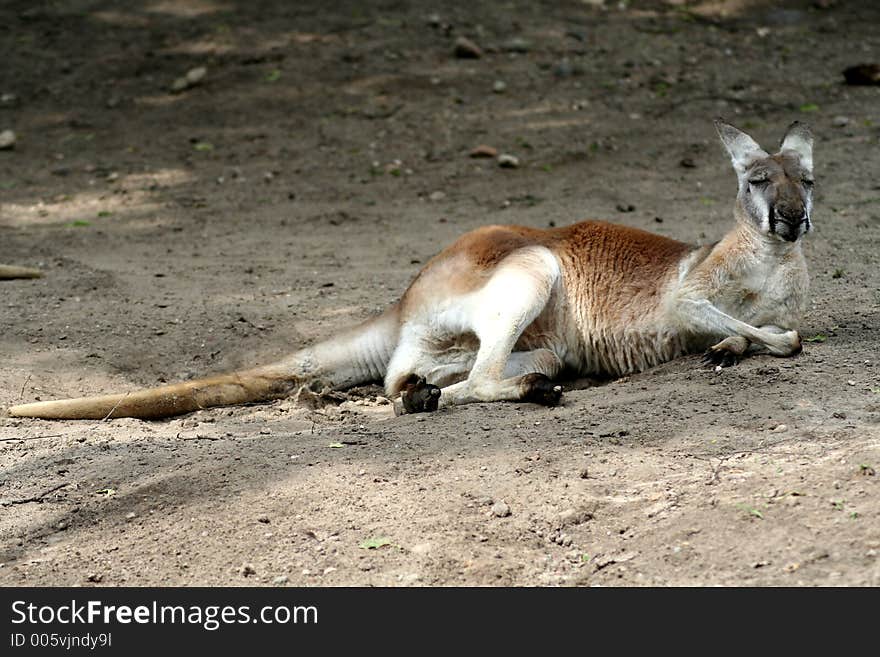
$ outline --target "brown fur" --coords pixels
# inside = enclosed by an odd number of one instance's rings
[[[600,313],[602,319],[609,321],[626,318],[643,311],[643,304],[656,300],[671,273],[686,254],[695,248],[691,245],[634,228],[602,222],[584,222],[559,230],[563,247],[557,251],[567,278],[576,278],[586,285],[578,293],[599,303],[592,306],[592,311]]]
[[[493,225],[477,229],[466,234],[429,261],[419,273],[403,297],[402,304],[405,308],[416,298],[419,303],[423,294],[435,295],[440,281],[447,281],[449,294],[460,294],[479,288],[499,262],[515,251],[530,246],[546,246],[575,270],[604,291],[616,290],[614,295],[628,305],[628,300],[645,292],[651,297],[658,292],[653,284],[664,277],[679,259],[694,247],[678,241],[635,228],[599,221],[586,221],[570,226],[545,230],[513,225]],[[647,281],[647,286],[632,281]]]

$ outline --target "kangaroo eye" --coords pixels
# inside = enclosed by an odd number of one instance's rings
[[[804,186],[808,188],[812,188],[815,182],[811,179],[806,179],[806,178],[801,181]]]
[[[763,186],[768,184],[769,183],[768,179],[764,178],[760,178],[758,179],[751,179],[747,182],[753,186]]]

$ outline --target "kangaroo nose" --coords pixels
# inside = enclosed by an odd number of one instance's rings
[[[778,213],[783,220],[789,223],[796,224],[805,222],[808,218],[805,207],[778,206],[777,209]]]

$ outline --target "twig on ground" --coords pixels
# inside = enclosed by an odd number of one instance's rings
[[[733,455],[732,454],[719,457],[719,461],[717,465],[713,467],[712,472],[711,478],[705,483],[708,485],[712,485],[716,484],[719,480],[719,475],[721,469],[724,465]]]
[[[46,496],[56,491],[69,485],[69,483],[62,483],[51,488],[37,495],[28,498],[8,500],[0,500],[0,506],[8,506],[36,502],[42,502]]]
[[[26,387],[31,378],[31,374],[28,374],[27,378],[26,379],[21,388],[19,397],[18,401],[20,401],[23,399],[23,395]]]
[[[113,413],[124,400],[128,397],[130,393],[126,393],[111,409],[107,415],[100,421],[105,422],[112,416]]]
[[[53,438],[62,437],[64,434],[49,434],[47,435],[42,435],[26,437],[14,437],[0,438],[0,442],[23,441],[30,440],[34,440],[46,438]]]

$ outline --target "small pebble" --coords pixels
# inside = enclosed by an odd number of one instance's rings
[[[456,39],[454,47],[454,53],[457,58],[474,59],[482,57],[483,53],[482,49],[472,41],[464,37],[460,37]]]
[[[507,85],[504,81],[500,80],[496,80],[493,84],[493,88],[492,89],[494,93],[499,94],[504,93],[507,89]]]
[[[440,190],[432,192],[429,196],[429,201],[436,202],[444,200],[446,198],[446,194]]]
[[[559,521],[563,526],[574,523],[578,519],[579,515],[576,509],[572,508],[569,508],[559,513],[558,518]]]
[[[205,76],[207,72],[206,67],[196,67],[188,71],[185,78],[190,85],[194,85],[199,83]]]
[[[516,156],[508,154],[502,154],[498,156],[498,165],[503,168],[518,168],[520,164],[519,160]]]
[[[522,53],[527,53],[531,48],[531,43],[521,38],[516,37],[506,42],[504,46],[504,49],[509,52]]]
[[[272,579],[273,584],[278,585],[286,584],[289,580],[289,577],[286,575],[281,575],[276,577]]]
[[[773,433],[781,433],[787,431],[788,428],[786,424],[780,424],[776,426],[770,431]]]
[[[137,517],[137,514],[134,512],[128,512],[125,517],[127,520],[131,520]]]
[[[267,515],[263,514],[257,517],[257,521],[264,524],[268,524],[270,523],[270,519]]]
[[[5,130],[0,133],[0,150],[12,149],[15,146],[17,139],[15,132],[11,130]]]
[[[504,501],[499,501],[494,504],[491,508],[491,512],[493,516],[501,518],[511,516],[511,511],[508,505]]]
[[[481,144],[470,151],[469,156],[473,158],[493,158],[497,157],[497,149],[489,145]]]
[[[192,87],[200,83],[207,73],[207,69],[204,67],[198,67],[191,69],[183,76],[174,80],[171,86],[171,91],[177,93]]]
[[[850,124],[851,120],[848,117],[840,115],[842,116],[835,116],[832,120],[832,125],[835,127],[844,127]]]

